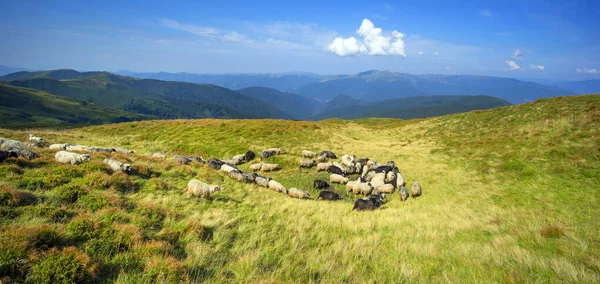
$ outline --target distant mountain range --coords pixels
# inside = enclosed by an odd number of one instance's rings
[[[143,79],[103,72],[82,72],[66,69],[33,72],[22,71],[0,76],[0,83],[17,87],[21,94],[34,95],[29,88],[44,91],[46,95],[54,95],[73,100],[84,108],[88,106],[122,111],[127,119],[222,118],[269,118],[314,120],[335,117],[343,118],[382,117],[412,118],[433,116],[479,109],[486,109],[548,97],[567,95],[577,93],[565,90],[565,85],[547,86],[513,79],[479,76],[418,75],[383,71],[369,71],[353,75],[327,76],[300,73],[280,74],[203,75],[182,73],[136,73],[130,75],[165,78],[171,80],[185,79],[202,81],[206,80],[223,85],[236,86],[246,86],[236,91],[216,85],[152,79]],[[590,86],[594,90],[594,80],[571,85],[572,89],[582,90]],[[0,91],[4,95],[16,91],[5,87]],[[265,86],[278,86],[279,90]],[[263,86],[247,86],[261,83]],[[88,123],[100,123],[96,119]]]
[[[600,78],[595,80],[575,81],[570,81],[559,83],[553,84],[553,86],[560,88],[571,90],[578,94],[591,94],[600,93]]]

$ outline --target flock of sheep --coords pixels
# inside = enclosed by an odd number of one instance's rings
[[[303,149],[298,165],[301,168],[311,168],[315,167],[317,172],[326,171],[330,174],[328,182],[323,180],[315,180],[313,185],[316,189],[321,190],[317,199],[332,200],[342,199],[330,184],[335,183],[344,184],[347,191],[365,196],[355,201],[353,210],[372,210],[381,207],[387,194],[392,194],[398,189],[400,200],[405,201],[409,196],[415,197],[420,196],[422,192],[417,179],[412,186],[410,193],[405,186],[405,182],[394,162],[390,161],[386,164],[379,164],[375,161],[365,158],[358,159],[353,155],[343,155],[339,162],[334,160],[338,158],[332,151],[324,150],[319,153]],[[243,154],[236,155],[230,159],[224,160],[213,158],[206,161],[201,157],[174,155],[173,160],[180,164],[188,164],[193,162],[207,163],[209,167],[222,172],[239,182],[250,183],[289,195],[294,198],[310,198],[310,192],[293,187],[288,188],[271,178],[256,173],[275,171],[281,168],[279,164],[270,164],[262,161],[272,156],[284,154],[282,148],[272,148],[262,151],[259,155],[261,162],[250,165],[249,169],[252,173],[243,172],[236,166],[255,159],[256,154],[250,150]],[[55,159],[58,163],[75,165],[92,160],[89,154],[80,154],[74,152],[100,152],[109,154],[115,152],[134,154],[134,151],[122,148],[89,147],[89,146],[65,144],[52,144],[47,148],[58,151],[55,155]],[[42,147],[47,145],[42,138],[29,134],[29,143],[25,144],[19,141],[4,138],[0,138],[0,163],[8,158],[21,156],[31,160],[40,156],[27,147]],[[206,198],[222,189],[219,185],[210,185],[197,179],[193,179],[188,182],[185,192],[188,197],[198,196]],[[116,172],[131,173],[132,169],[131,165],[107,157],[102,161],[109,171]],[[148,156],[161,159],[167,159],[168,155],[150,152]],[[352,175],[357,177],[353,180],[349,180]]]

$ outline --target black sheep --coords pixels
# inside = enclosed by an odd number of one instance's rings
[[[209,159],[208,163],[210,167],[216,170],[220,170],[221,166],[226,163],[220,160],[215,158],[210,158],[212,159]]]
[[[338,193],[337,193],[330,189],[326,190],[324,190],[320,192],[318,198],[317,196],[317,201],[320,197],[321,198],[325,200],[337,200],[341,199]]]
[[[343,171],[343,170],[337,167],[332,165],[333,166],[330,166],[327,170],[327,172],[334,174],[338,174],[343,176],[347,176],[346,175]]]
[[[243,159],[244,161],[248,161],[253,160],[256,156],[254,152],[250,150],[248,150],[245,154]]]
[[[320,189],[324,189],[329,188],[330,185],[325,181],[317,179],[318,180],[315,180],[313,184],[314,188]]]
[[[323,155],[327,157],[328,158],[332,159],[336,159],[338,157],[332,152],[327,150],[323,150],[322,152],[321,150],[321,156],[323,156]]]
[[[356,200],[355,204],[354,205],[353,210],[361,211],[366,210],[373,210],[379,208],[383,203],[383,196],[381,195],[373,195],[368,198],[365,198]]]
[[[260,157],[261,160],[267,159],[267,158],[275,155],[276,154],[275,151],[268,151],[264,150],[266,151],[261,152]]]
[[[18,154],[16,152],[12,151],[0,151],[0,162],[2,162],[7,159],[11,157],[18,157]]]

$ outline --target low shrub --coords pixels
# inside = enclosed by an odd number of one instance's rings
[[[31,283],[92,283],[98,266],[84,253],[73,247],[68,247],[62,250],[53,249],[38,263],[32,267],[31,271],[27,276],[26,282]]]
[[[101,230],[101,224],[95,220],[90,217],[86,216],[79,216],[71,221],[65,228],[65,232],[72,238],[76,241],[85,241],[100,236]]]
[[[85,208],[93,212],[97,211],[98,210],[106,208],[110,204],[110,200],[108,197],[98,193],[91,193],[93,194],[88,194],[83,196],[78,199],[77,203],[81,205]]]
[[[182,263],[175,259],[171,257],[157,257],[155,256],[146,262],[144,269],[144,282],[157,283],[175,283],[188,282],[189,278],[187,270]]]
[[[142,228],[156,231],[162,229],[163,222],[166,217],[166,213],[164,209],[157,205],[151,204],[140,204],[133,212],[138,216],[133,220],[132,220],[134,224],[140,225]]]
[[[17,165],[11,164],[7,164],[9,165],[0,165],[0,178],[10,178],[16,175],[18,176],[23,174],[24,172],[22,168]]]
[[[2,184],[0,187],[0,206],[24,206],[33,204],[37,202],[37,197],[29,192],[19,190],[15,190],[8,185]]]
[[[68,184],[59,187],[54,190],[54,197],[57,201],[68,204],[76,202],[79,198],[87,194],[87,191],[80,186],[75,184]]]

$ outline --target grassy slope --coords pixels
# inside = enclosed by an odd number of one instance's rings
[[[117,158],[130,160],[139,173],[130,177],[131,186],[119,175],[106,175],[100,164],[102,155],[95,153],[93,162],[74,167],[80,174],[67,181],[54,172],[73,171],[69,166],[50,168],[52,152],[43,149],[44,158],[33,162],[11,160],[0,166],[0,173],[8,178],[2,183],[16,188],[33,189],[63,182],[82,186],[90,196],[99,196],[108,200],[104,206],[116,208],[91,211],[88,199],[61,206],[65,210],[100,221],[117,216],[115,224],[105,221],[107,226],[116,230],[142,231],[144,235],[116,253],[99,253],[78,241],[73,241],[68,222],[51,224],[61,237],[58,246],[74,245],[99,261],[98,276],[124,283],[156,280],[160,275],[197,281],[378,282],[418,281],[423,282],[600,282],[600,225],[597,221],[600,177],[600,95],[541,100],[534,103],[422,120],[364,119],[352,121],[330,120],[318,122],[213,120],[145,121],[114,125],[105,125],[57,132],[35,131],[50,141],[130,147],[139,155]],[[309,189],[314,178],[328,176],[294,167],[301,149],[330,149],[337,153],[351,153],[380,161],[395,160],[407,181],[419,179],[424,189],[424,196],[402,203],[394,193],[382,210],[371,212],[352,212],[353,195],[338,202],[295,200],[259,187],[239,184],[203,165],[179,166],[172,162],[149,159],[140,154],[155,151],[225,158],[249,149],[257,150],[275,146],[285,147],[289,154],[273,158],[284,169],[270,175],[289,187]],[[2,222],[4,241],[15,239],[26,228],[51,222],[59,189],[39,190],[32,191],[45,202],[37,206],[5,207]],[[193,177],[222,185],[223,190],[212,201],[186,198],[181,189]],[[0,135],[24,139],[28,133],[0,130]]]
[[[127,121],[147,119],[152,118],[149,116],[141,115],[114,109],[108,109],[93,105],[75,101],[38,90],[23,88],[0,84],[0,127],[8,128],[15,127],[23,128],[30,127],[66,126],[75,124],[95,124],[121,122]]]

